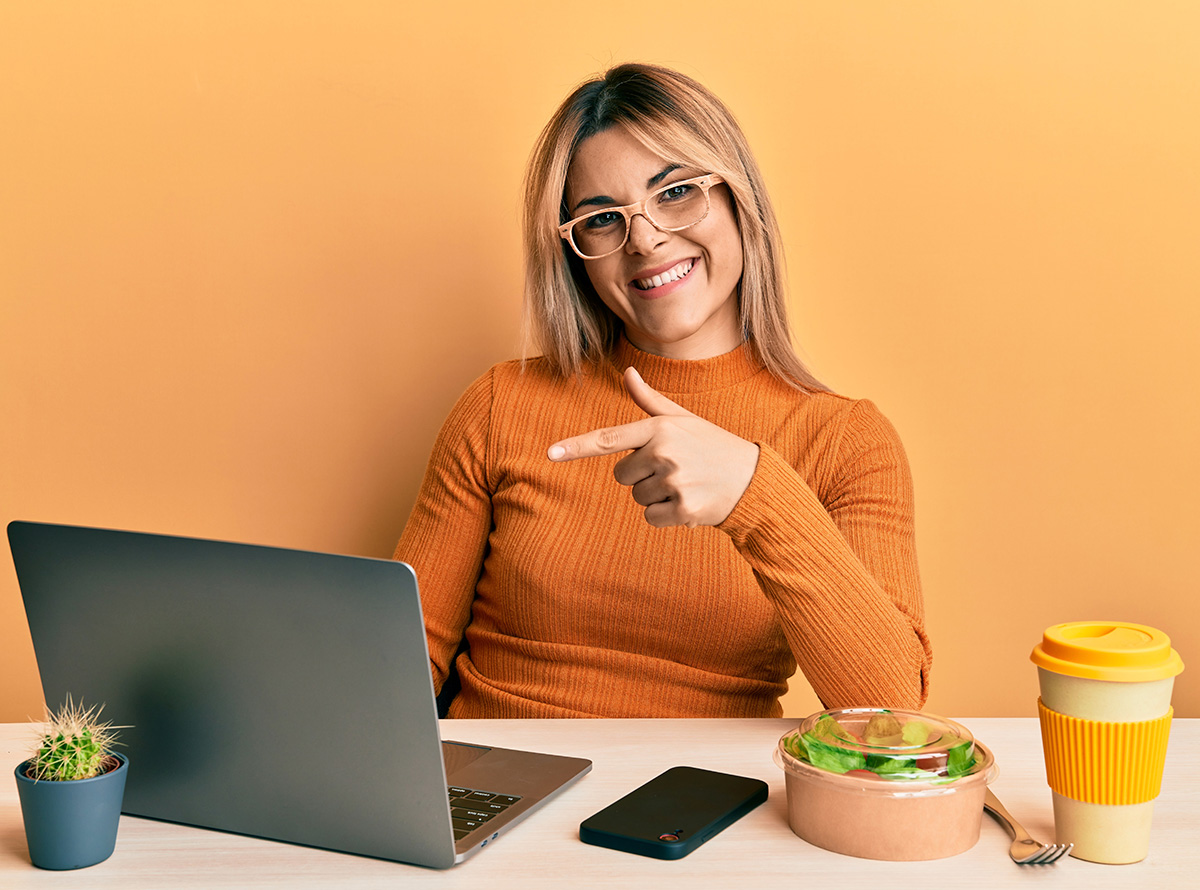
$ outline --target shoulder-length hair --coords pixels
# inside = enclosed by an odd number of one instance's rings
[[[580,144],[590,136],[619,125],[663,159],[721,175],[732,196],[743,249],[743,273],[739,286],[739,310],[744,334],[764,366],[779,379],[805,390],[826,391],[795,354],[787,317],[781,236],[762,176],[739,124],[721,101],[698,82],[674,70],[647,64],[621,64],[576,88],[559,107],[539,136],[531,155],[524,182],[525,301],[523,330],[526,344],[535,343],[559,373],[570,377],[586,363],[598,363],[611,351],[622,324],[596,295],[582,262],[559,235],[557,227],[569,219],[565,191],[568,168]]]

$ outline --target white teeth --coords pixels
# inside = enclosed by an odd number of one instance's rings
[[[694,261],[690,259],[681,262],[674,267],[661,274],[648,278],[636,280],[637,286],[643,290],[658,287],[686,276],[692,269]]]

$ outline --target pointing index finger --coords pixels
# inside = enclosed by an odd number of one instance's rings
[[[650,418],[622,425],[598,429],[554,443],[547,451],[547,456],[550,460],[562,462],[632,450],[643,446],[649,442],[652,434]]]

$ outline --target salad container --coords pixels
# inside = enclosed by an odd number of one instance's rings
[[[896,861],[927,860],[949,857],[970,849],[979,838],[986,789],[997,773],[992,753],[957,722],[917,712],[874,708],[829,709],[810,716],[780,739],[774,759],[785,773],[789,823],[794,833],[808,842],[831,851],[862,858]]]

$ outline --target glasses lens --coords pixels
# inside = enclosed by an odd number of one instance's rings
[[[587,217],[577,222],[572,229],[572,238],[575,246],[583,255],[591,257],[600,256],[616,250],[622,245],[626,234],[626,221],[621,213],[613,211],[604,211]]]
[[[647,204],[647,213],[655,224],[665,229],[679,229],[694,225],[704,218],[708,210],[707,191],[696,184],[684,182],[669,186],[651,196]]]

